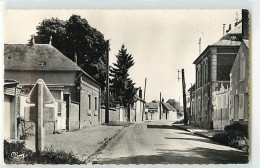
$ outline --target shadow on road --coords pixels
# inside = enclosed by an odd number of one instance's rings
[[[175,127],[168,125],[147,125],[147,128],[151,128],[162,129],[177,129]]]
[[[213,144],[213,142],[207,139],[201,138],[177,138],[169,137],[165,137],[165,139],[181,140],[187,140],[201,142],[205,143],[209,143]]]
[[[134,156],[115,158],[109,158],[98,161],[93,162],[93,164],[244,164],[248,163],[248,156],[246,153],[237,151],[237,152],[232,151],[220,150],[205,148],[198,147],[190,150],[167,150],[161,149],[159,150],[157,155],[144,155]]]

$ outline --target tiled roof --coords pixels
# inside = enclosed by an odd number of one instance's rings
[[[158,109],[159,105],[158,101],[157,103],[151,103],[153,102],[149,103],[145,106],[149,108],[147,109]]]
[[[5,70],[45,70],[66,71],[79,71],[82,69],[81,68],[77,66],[74,62],[65,56],[59,51],[51,45],[47,44],[36,44],[32,46],[24,44],[5,44],[4,47],[4,60]]]
[[[239,47],[241,45],[241,41],[239,39],[238,41],[239,37],[241,34],[242,36],[242,23],[238,25],[232,30],[228,33],[215,43],[212,45],[208,45],[206,49],[199,55],[193,63],[193,64],[197,64],[196,63],[202,56],[203,55],[208,51],[210,47],[218,47],[225,46],[230,47],[228,46],[233,47]],[[231,39],[232,37],[230,36],[236,36],[238,39],[233,40]]]
[[[169,103],[162,103],[165,108],[169,111],[176,111],[176,109],[172,107]]]
[[[4,47],[4,62],[5,70],[21,70],[44,71],[80,71],[92,80],[96,82],[97,83],[92,77],[83,70],[74,62],[62,54],[61,52],[51,45],[47,44],[34,44],[33,46],[25,44],[5,44]]]

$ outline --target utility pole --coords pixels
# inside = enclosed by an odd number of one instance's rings
[[[199,38],[199,44],[198,42],[199,46],[199,56],[201,53],[201,38]]]
[[[107,44],[106,57],[106,99],[105,104],[106,102],[105,113],[105,123],[109,123],[109,40],[107,40]]]
[[[161,121],[161,113],[162,115],[161,110],[161,91],[160,93],[160,100],[159,104],[160,114],[159,118]]]
[[[182,80],[183,94],[183,102],[184,116],[184,125],[187,125],[188,120],[186,110],[186,89],[185,78],[184,69],[182,69]]]
[[[142,121],[144,120],[145,106],[145,101],[143,104],[143,108]],[[145,78],[145,82],[144,91],[144,102],[145,100],[146,88],[146,84],[147,78]]]

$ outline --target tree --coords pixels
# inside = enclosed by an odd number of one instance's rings
[[[69,58],[74,61],[74,55],[77,54],[77,62],[80,67],[100,83],[103,91],[105,84],[106,65],[105,67],[106,59],[105,55],[106,49],[106,42],[102,33],[98,31],[94,28],[89,25],[86,19],[84,19],[77,15],[73,15],[66,21],[60,20],[57,18],[46,19],[41,22],[37,27],[37,33],[35,37],[35,42],[44,44],[49,43],[51,36],[52,38],[52,45],[60,51]]]
[[[129,77],[129,70],[134,64],[133,58],[132,55],[128,54],[126,49],[124,45],[122,45],[121,49],[120,49],[118,54],[116,55],[117,59],[117,62],[112,65],[114,66],[110,69],[112,78],[111,81],[111,90],[113,93],[113,98],[114,102],[123,106],[127,109],[128,115],[128,120],[130,120],[130,107],[131,105],[134,101],[134,97],[137,91],[137,89],[133,86],[135,85],[131,79]]]

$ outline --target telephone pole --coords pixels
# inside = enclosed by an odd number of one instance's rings
[[[185,78],[184,69],[182,69],[182,80],[183,94],[183,103],[184,117],[184,125],[187,125],[188,121],[186,110],[186,89]]]
[[[161,121],[161,114],[162,116],[161,109],[161,91],[160,93],[160,100],[159,104],[160,114],[159,118]]]
[[[106,103],[105,112],[105,123],[109,123],[109,40],[107,40],[107,44],[106,57],[106,98],[105,105]]]
[[[142,118],[142,122],[144,120],[145,106],[145,102],[143,103],[143,107]],[[147,78],[145,78],[145,82],[144,91],[144,100],[145,101],[146,87],[146,84]]]

